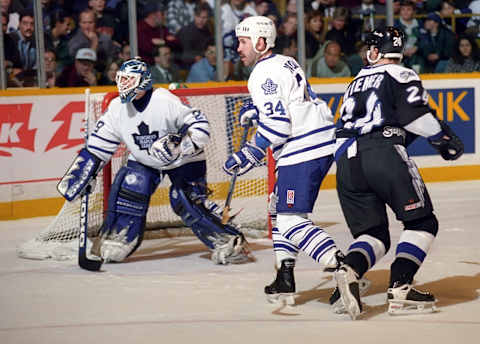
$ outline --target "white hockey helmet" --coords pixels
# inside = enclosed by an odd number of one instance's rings
[[[235,32],[237,37],[248,37],[251,39],[254,51],[257,53],[263,53],[267,51],[275,46],[276,34],[276,29],[275,25],[272,20],[267,17],[263,16],[251,16],[246,18],[236,26]],[[256,45],[258,41],[262,36],[266,42],[266,50],[261,52],[256,50]]]

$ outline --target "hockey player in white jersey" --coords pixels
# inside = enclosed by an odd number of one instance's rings
[[[340,252],[330,235],[310,221],[307,216],[312,210],[321,184],[332,163],[335,144],[333,118],[330,110],[324,101],[320,100],[310,88],[303,71],[294,58],[272,53],[276,36],[275,26],[269,18],[261,16],[255,16],[244,19],[236,28],[236,35],[239,41],[238,51],[244,66],[255,66],[248,80],[248,89],[253,102],[245,104],[240,111],[240,121],[243,126],[252,121],[257,127],[255,137],[240,150],[228,158],[224,165],[224,170],[231,175],[236,169],[239,175],[245,174],[252,168],[261,164],[267,148],[271,146],[276,163],[277,181],[275,191],[270,200],[270,211],[276,220],[272,232],[277,272],[276,280],[264,289],[270,301],[286,298],[287,303],[294,303],[295,284],[293,271],[298,251],[303,251],[326,268],[335,268],[337,264],[336,254]]]
[[[370,66],[363,68],[348,87],[345,93],[336,132],[337,140],[335,158],[337,166],[337,191],[346,221],[354,238],[340,267],[335,273],[342,300],[352,319],[356,319],[362,312],[358,278],[362,276],[386,254],[391,246],[386,205],[390,207],[398,220],[402,221],[404,227],[395,250],[395,258],[391,266],[389,287],[387,291],[388,308],[389,315],[435,311],[435,297],[430,293],[417,290],[412,287],[414,276],[424,261],[438,231],[438,224],[428,192],[414,161],[409,157],[406,148],[415,136],[424,136],[446,161],[458,159],[463,154],[463,144],[446,123],[438,120],[429,106],[427,94],[418,75],[412,70],[399,65],[403,55],[405,39],[403,32],[395,27],[372,31],[366,42],[368,47],[367,56]]]
[[[189,107],[169,91],[164,89],[153,89],[151,75],[147,64],[136,58],[124,62],[115,77],[120,97],[113,99],[107,110],[96,123],[96,127],[89,137],[87,147],[82,149],[72,165],[58,185],[59,192],[70,202],[88,190],[89,185],[103,166],[112,156],[122,141],[129,151],[128,162],[116,174],[109,196],[108,214],[100,230],[100,238],[93,244],[92,253],[101,256],[105,261],[121,262],[138,248],[142,241],[150,198],[163,178],[168,175],[172,183],[169,196],[173,210],[195,234],[212,252],[212,260],[218,264],[236,263],[248,261],[244,237],[233,224],[222,225],[218,206],[207,199],[205,147],[210,140],[210,130],[207,118],[200,110]]]

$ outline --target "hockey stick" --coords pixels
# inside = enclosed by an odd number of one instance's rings
[[[229,188],[222,215],[222,224],[227,224],[230,218],[229,214],[230,210],[230,205],[233,195],[233,193],[236,181],[239,168],[237,167],[234,171],[231,180]],[[243,133],[240,144],[240,149],[244,146],[247,139],[248,133],[250,126],[250,120],[245,127]]]
[[[93,271],[99,271],[103,262],[102,260],[92,260],[87,257],[87,245],[88,223],[88,203],[90,190],[90,186],[87,186],[87,189],[85,193],[81,198],[80,221],[79,251],[78,254],[78,263],[80,267],[86,270]],[[85,147],[87,147],[89,123],[90,94],[90,89],[86,89],[85,93],[86,97],[85,104],[85,121],[84,130]]]

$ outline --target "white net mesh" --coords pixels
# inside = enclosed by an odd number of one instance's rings
[[[249,97],[245,88],[229,88],[222,94],[222,88],[216,89],[202,90],[200,95],[195,95],[193,90],[180,90],[176,91],[184,102],[202,110],[209,119],[211,131],[211,141],[206,150],[207,160],[207,183],[212,192],[209,198],[222,206],[227,196],[230,179],[222,170],[222,166],[228,155],[239,148],[243,128],[238,125],[238,112],[244,99]],[[37,237],[20,246],[17,250],[19,257],[34,259],[46,259],[51,258],[59,260],[76,258],[79,232],[79,219],[80,201],[66,202],[59,213],[49,226],[40,232]],[[240,211],[234,220],[248,236],[258,237],[267,235],[267,165],[252,170],[247,174],[237,178],[235,189],[231,205],[233,214]],[[160,233],[167,232],[171,235],[191,232],[184,229],[180,218],[172,211],[168,197],[170,182],[166,177],[152,197],[147,217],[147,230],[159,230]],[[103,222],[103,202],[109,191],[103,189],[103,171],[99,176],[94,194],[90,197],[88,221],[89,225],[89,236],[94,236]],[[105,107],[114,94],[91,94],[89,114],[91,129],[96,120],[102,113],[102,102],[107,99]],[[125,162],[126,153],[124,147],[120,147],[112,159],[112,176]]]

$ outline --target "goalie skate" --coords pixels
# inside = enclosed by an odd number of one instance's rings
[[[387,298],[389,306],[388,311],[390,315],[422,314],[436,312],[437,310],[435,306],[436,299],[433,295],[427,292],[422,292],[415,289],[409,284],[400,285],[394,284],[395,285],[387,290]]]
[[[295,261],[294,259],[286,259],[283,260],[280,268],[277,272],[276,279],[269,285],[265,286],[264,290],[267,298],[267,301],[274,304],[278,303],[283,302],[288,305],[294,305],[295,303],[294,295],[296,290],[293,269],[294,271]]]
[[[346,314],[347,312],[342,300],[340,294],[338,287],[335,287],[335,288],[332,294],[329,299],[329,302],[331,306],[333,313],[338,314]],[[358,282],[360,296],[362,296],[366,294],[371,285],[371,281],[365,278],[361,278]]]

